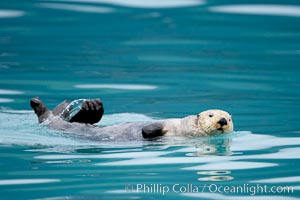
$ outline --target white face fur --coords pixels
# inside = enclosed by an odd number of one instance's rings
[[[208,135],[213,135],[219,133],[225,133],[232,132],[234,127],[232,119],[230,114],[224,111],[220,110],[209,110],[201,112],[197,116],[197,120],[196,124],[197,128],[202,129],[200,130]]]

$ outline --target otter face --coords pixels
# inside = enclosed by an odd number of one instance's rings
[[[232,119],[230,114],[224,111],[220,110],[209,110],[201,112],[197,116],[197,123],[196,121],[197,128],[200,128],[202,132],[206,133],[208,135],[213,135],[219,133],[225,133],[232,132],[234,127]]]

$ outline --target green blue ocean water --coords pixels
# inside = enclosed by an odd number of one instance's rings
[[[0,0],[0,199],[38,199],[47,200],[70,199],[240,199],[300,199],[300,136],[300,2],[295,0],[278,1],[262,0],[247,1],[235,0],[222,1],[208,0],[182,0],[146,1],[126,0]],[[99,125],[108,125],[131,121],[139,121],[177,117],[195,114],[207,109],[224,109],[232,114],[235,127],[235,133],[220,137],[153,141],[94,141],[74,137],[39,125],[36,117],[29,107],[29,99],[39,96],[51,109],[65,99],[71,100],[81,98],[101,98],[105,108],[105,115]]]

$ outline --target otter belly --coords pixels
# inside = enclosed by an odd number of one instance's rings
[[[104,127],[86,124],[79,123],[73,122],[75,123],[70,123],[60,119],[56,119],[46,124],[49,128],[62,131],[66,134],[71,135],[85,139],[97,140],[101,141],[106,140],[120,140],[118,139],[124,140],[128,139],[129,140],[136,140],[143,139],[142,132],[142,128],[150,122],[131,122],[125,123],[109,126]]]

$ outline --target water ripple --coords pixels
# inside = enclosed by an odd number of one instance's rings
[[[287,183],[296,182],[300,182],[300,176],[293,176],[289,177],[285,177],[275,178],[267,179],[255,180],[249,182],[262,183]]]
[[[59,3],[61,4],[55,3],[41,3],[36,5],[47,8],[54,9],[66,10],[82,12],[93,13],[111,13],[115,11],[115,9],[107,7],[94,6],[78,5],[65,4]]]
[[[213,12],[227,13],[236,14],[242,14],[261,15],[268,15],[281,16],[296,17],[300,17],[300,6],[284,5],[265,5],[259,4],[261,5],[251,4],[247,4],[243,5],[232,5],[220,6],[210,7],[209,10]]]
[[[230,170],[234,170],[249,169],[253,169],[271,167],[277,166],[279,165],[274,163],[258,162],[232,162],[228,161],[230,162],[219,162],[206,164],[198,166],[188,167],[182,169],[185,170],[225,170],[223,169]]]
[[[225,195],[217,193],[183,193],[180,195],[184,196],[198,198],[208,199],[225,200],[275,200],[273,199],[280,200],[298,200],[300,199],[286,196],[274,196],[276,195],[270,196],[259,196],[261,195],[253,196],[239,196]]]
[[[126,90],[153,90],[157,88],[157,86],[152,85],[148,85],[130,84],[79,84],[74,86],[75,88],[86,89],[109,89]]]
[[[22,94],[25,92],[14,90],[12,90],[0,89],[0,95],[15,95]]]
[[[10,179],[8,180],[0,180],[0,185],[19,185],[36,184],[45,183],[60,182],[60,180],[58,179]]]
[[[205,0],[163,0],[165,1],[157,0],[146,1],[136,0],[126,0],[128,1],[120,0],[61,0],[59,1],[68,2],[73,2],[92,3],[108,4],[125,7],[140,8],[168,8],[185,7],[196,6],[205,4]]]
[[[9,18],[20,17],[26,14],[25,13],[24,11],[14,10],[0,10],[0,18]]]
[[[15,101],[13,99],[5,98],[0,98],[0,103],[7,103]]]

